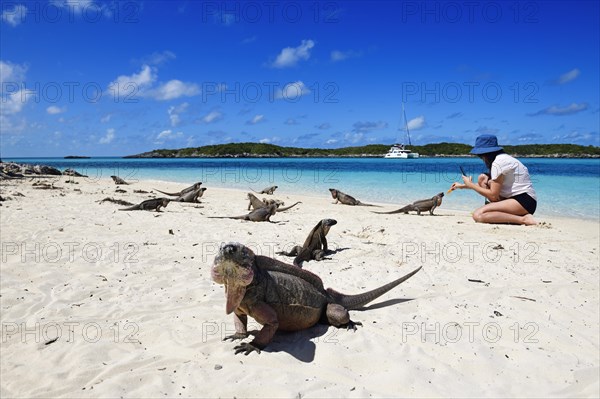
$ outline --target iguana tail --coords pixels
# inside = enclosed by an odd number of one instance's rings
[[[246,220],[247,215],[242,215],[244,216],[210,216],[206,218],[224,219],[237,219]]]
[[[153,189],[155,190],[166,195],[173,196],[180,196],[180,193],[179,192],[175,193],[171,193],[165,192],[157,189]]]
[[[409,211],[413,209],[411,208],[413,207],[407,206],[404,207],[394,211],[386,212],[378,212],[372,211],[372,213],[381,214],[389,214],[404,213]]]
[[[366,206],[377,207],[381,207],[378,205],[363,203],[359,201],[358,201],[357,205],[360,206]]]
[[[277,208],[276,212],[282,212],[288,210],[301,203],[299,200],[298,202],[294,203],[294,204],[287,207],[281,208]]]
[[[354,310],[359,309],[365,305],[389,291],[408,279],[418,272],[421,268],[421,267],[408,274],[394,281],[373,290],[361,294],[353,295],[346,295],[338,292],[330,288],[327,291],[334,303],[338,304],[349,310]]]
[[[125,211],[136,210],[140,210],[139,204],[132,206],[128,208],[119,209],[119,211]]]

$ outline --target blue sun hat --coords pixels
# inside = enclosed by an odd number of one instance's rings
[[[478,155],[494,152],[504,149],[498,145],[497,136],[489,134],[484,134],[477,137],[474,148],[470,152],[471,154]]]

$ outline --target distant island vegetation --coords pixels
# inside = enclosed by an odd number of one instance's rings
[[[284,147],[272,144],[247,142],[245,143],[233,143],[176,149],[159,149],[135,155],[129,155],[124,158],[168,158],[235,157],[349,157],[381,157],[389,150],[390,145],[376,144],[361,146],[329,149],[319,148]],[[529,145],[503,146],[506,152],[513,155],[523,157],[554,157],[577,158],[600,158],[600,147],[590,145],[586,146],[571,144],[527,144]],[[472,146],[466,144],[441,142],[443,143],[428,144],[420,146],[411,146],[410,151],[416,152],[425,157],[449,157],[468,156]]]

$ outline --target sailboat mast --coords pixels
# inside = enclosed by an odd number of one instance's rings
[[[409,146],[412,146],[410,138],[410,134],[409,132],[407,120],[404,105],[404,103],[402,103],[402,108],[405,124],[405,128],[408,139],[408,142]]]

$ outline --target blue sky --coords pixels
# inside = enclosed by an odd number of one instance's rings
[[[429,1],[338,2],[204,1],[134,1],[58,0],[54,1],[4,1],[0,2],[1,156],[127,155],[159,148],[176,148],[241,141],[266,142],[285,146],[336,147],[405,141],[402,101],[405,105],[413,145],[448,141],[472,144],[480,133],[495,133],[502,144],[567,143],[599,145],[600,70],[599,1],[461,2]]]

